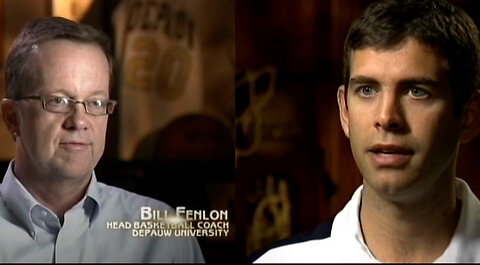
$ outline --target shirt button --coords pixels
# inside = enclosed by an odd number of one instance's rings
[[[43,217],[47,216],[47,212],[44,210],[42,210],[41,214],[43,215],[41,216],[45,216]]]

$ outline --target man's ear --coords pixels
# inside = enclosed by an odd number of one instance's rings
[[[474,95],[473,95],[468,104],[467,107],[461,133],[460,138],[460,143],[467,143],[477,136],[480,131],[480,91],[475,91]]]
[[[14,140],[15,141],[17,136],[20,134],[19,131],[19,124],[18,117],[16,111],[15,103],[14,101],[10,99],[5,98],[0,102],[1,112],[2,118],[9,132],[11,133]]]
[[[345,134],[348,139],[349,137],[349,117],[347,104],[346,99],[346,94],[345,87],[346,86],[342,85],[338,88],[337,95],[337,101],[339,109],[339,113],[341,125]]]

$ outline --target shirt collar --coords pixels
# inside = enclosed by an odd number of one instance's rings
[[[472,243],[478,241],[477,237],[479,233],[478,223],[480,222],[480,202],[468,185],[464,180],[457,178],[455,183],[456,187],[456,198],[462,202],[460,215],[456,229],[449,245],[445,252],[437,260],[437,262],[446,262],[466,260],[474,260],[474,258],[478,252],[478,245]]]
[[[3,181],[0,185],[0,194],[4,201],[6,206],[23,225],[33,238],[35,235],[35,230],[31,215],[33,207],[38,206],[46,208],[42,205],[34,198],[17,178],[14,173],[13,169],[14,163],[13,159],[9,164],[9,165],[5,175]],[[85,214],[89,216],[90,226],[98,214],[100,209],[99,198],[99,190],[95,172],[92,172],[92,176],[86,193],[83,206],[85,210]]]
[[[480,202],[473,193],[466,182],[460,178],[455,178],[456,198],[462,201],[460,217],[455,231],[451,241],[444,254],[439,257],[435,262],[440,262],[454,260],[461,260],[461,255],[476,255],[471,253],[476,253],[478,249],[469,249],[469,245],[473,241],[473,237],[480,233],[478,229],[478,223],[480,223]],[[333,224],[331,233],[332,237],[341,237],[347,239],[342,242],[352,242],[352,236],[357,244],[361,247],[363,251],[369,255],[372,260],[376,260],[374,256],[368,248],[364,240],[359,217],[362,196],[363,184],[354,193],[351,199],[340,213],[336,216]]]
[[[99,212],[101,207],[100,204],[100,194],[97,180],[95,172],[92,172],[92,176],[86,193],[86,202],[84,205],[86,212],[90,217],[90,225],[98,215]],[[87,207],[88,204],[91,207]]]
[[[39,204],[14,175],[13,171],[14,159],[9,164],[9,165],[0,188],[0,192],[7,208],[12,212],[15,217],[17,217],[31,235],[34,236],[35,231],[33,223],[31,218],[30,213],[34,206]]]
[[[375,260],[373,255],[368,248],[364,240],[360,220],[360,210],[362,198],[363,184],[356,189],[351,199],[347,204],[344,209],[339,213],[335,219],[333,224],[331,233],[332,237],[339,237],[346,238],[346,242],[356,241],[361,247],[371,258]]]

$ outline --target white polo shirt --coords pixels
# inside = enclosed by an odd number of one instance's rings
[[[366,263],[379,262],[372,254],[365,243],[362,234],[359,219],[359,210],[361,198],[362,185],[355,192],[351,199],[346,205],[343,210],[338,213],[334,219],[330,237],[324,239],[312,240],[283,246],[272,249],[267,252],[255,261],[255,263],[313,263],[326,262],[330,263],[335,262],[357,262]],[[480,202],[471,190],[466,182],[457,178],[456,181],[456,190],[457,198],[462,200],[462,207],[459,222],[449,245],[445,251],[435,262],[480,262]]]

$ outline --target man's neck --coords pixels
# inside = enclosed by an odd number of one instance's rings
[[[59,178],[55,178],[55,180],[49,180],[47,177],[37,176],[30,174],[25,175],[24,172],[19,174],[14,169],[14,172],[17,178],[33,197],[40,203],[55,213],[62,224],[63,222],[64,214],[76,204],[85,196],[88,185],[90,182],[91,178],[87,178],[72,180]],[[52,176],[48,177],[52,179]]]
[[[364,238],[369,249],[377,259],[383,262],[433,262],[444,253],[450,242],[459,219],[461,206],[461,201],[456,201],[453,178],[450,183],[442,183],[443,187],[436,187],[444,191],[426,194],[419,200],[406,203],[386,199],[377,193],[367,185],[364,185],[360,215],[360,221]]]

